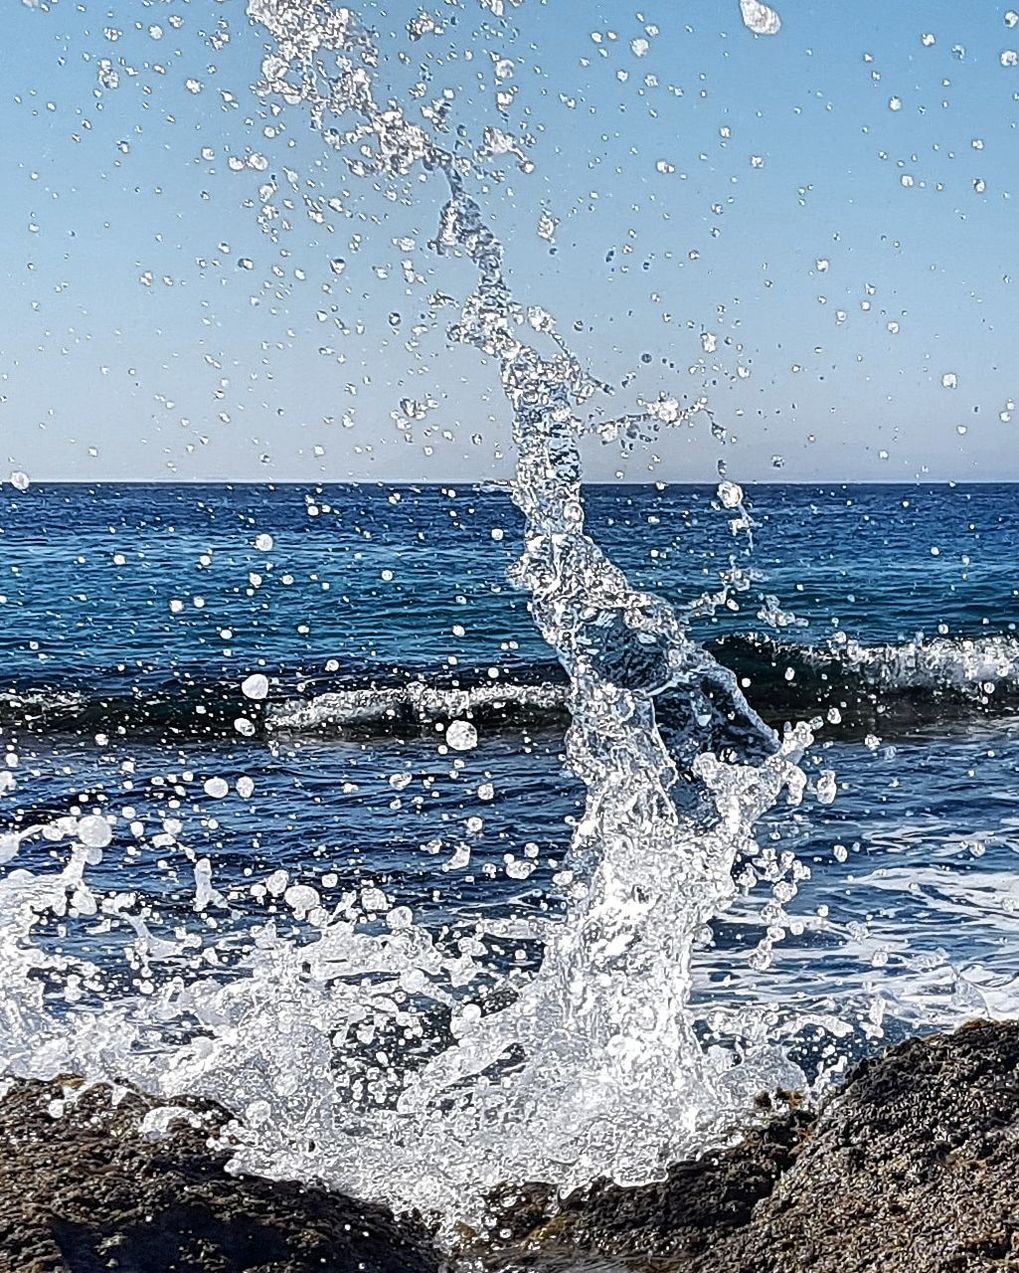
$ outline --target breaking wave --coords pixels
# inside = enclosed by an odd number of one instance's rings
[[[350,666],[339,672],[278,667],[267,672],[265,699],[253,700],[242,692],[243,675],[224,667],[212,673],[189,669],[161,676],[154,672],[128,685],[115,676],[98,675],[90,689],[53,682],[0,690],[0,720],[34,734],[119,730],[130,735],[212,737],[320,734],[361,738],[411,736],[454,719],[469,719],[487,730],[563,728],[569,720],[567,677],[557,660],[521,660],[476,668]],[[869,645],[848,638],[809,646],[759,634],[738,634],[708,642],[706,648],[738,678],[764,720],[775,727],[794,717],[827,710],[830,721],[850,732],[873,728],[902,729],[981,714],[996,715],[1019,711],[1019,637],[1005,634],[945,637]],[[665,701],[659,714],[668,719],[671,705]]]

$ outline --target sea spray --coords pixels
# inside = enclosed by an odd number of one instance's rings
[[[371,883],[326,910],[314,888],[285,879],[265,884],[313,933],[303,944],[284,937],[270,920],[237,958],[217,932],[156,937],[134,895],[93,892],[86,874],[103,860],[89,820],[69,818],[35,833],[72,846],[66,866],[50,875],[11,869],[0,888],[0,921],[14,958],[5,963],[0,1058],[11,1072],[127,1078],[171,1099],[184,1091],[215,1096],[236,1114],[233,1141],[238,1166],[274,1175],[319,1179],[354,1193],[480,1225],[489,1189],[505,1180],[541,1179],[567,1190],[604,1174],[626,1184],[658,1177],[669,1162],[733,1132],[759,1088],[798,1082],[800,1074],[752,1023],[727,1046],[703,1047],[690,997],[693,943],[740,893],[732,871],[738,858],[755,859],[754,823],[785,794],[795,803],[807,784],[797,762],[812,736],[803,724],[776,738],[747,704],[735,679],[688,635],[686,619],[720,604],[747,579],[734,567],[720,592],[693,602],[687,616],[629,583],[586,532],[578,440],[586,428],[579,413],[599,387],[565,343],[549,310],[516,301],[503,273],[503,249],[469,191],[483,153],[516,153],[509,135],[488,136],[473,159],[453,155],[395,102],[375,100],[373,44],[351,11],[305,0],[250,0],[249,13],[274,39],[259,90],[266,98],[302,106],[354,175],[395,182],[422,168],[447,187],[434,247],[469,260],[477,275],[450,335],[495,361],[512,414],[518,465],[510,494],[525,518],[523,549],[512,578],[527,591],[534,620],[568,675],[567,762],[587,791],[560,886],[568,902],[565,919],[482,920],[470,930],[436,935]],[[135,934],[127,953],[141,993],[112,996],[88,958],[46,953],[32,938],[41,916],[122,917]],[[663,397],[602,426],[602,436],[641,439],[660,427],[709,420],[706,404]],[[206,861],[189,851],[175,825],[166,844],[192,861],[197,912],[223,906]],[[537,972],[493,971],[492,951],[530,944],[543,948]],[[719,495],[740,530],[748,523],[738,486],[726,482]],[[666,741],[655,708],[664,700],[681,706]],[[761,872],[773,884],[792,868],[783,862]],[[764,34],[771,28],[757,5],[750,16]]]
[[[690,639],[682,621],[662,599],[635,590],[584,531],[578,411],[596,389],[544,308],[517,303],[503,274],[503,248],[466,189],[470,165],[453,157],[395,103],[375,100],[371,71],[376,58],[351,11],[251,0],[248,13],[268,29],[277,45],[264,64],[261,91],[307,107],[314,122],[356,175],[406,176],[417,162],[441,173],[449,189],[435,247],[469,258],[477,273],[476,289],[466,297],[450,336],[495,360],[513,415],[517,463],[511,496],[525,517],[524,549],[512,576],[530,595],[532,616],[569,675],[568,764],[588,790],[570,854],[579,871],[566,922],[523,934],[544,941],[542,965],[505,1009],[456,1013],[450,1025],[457,1040],[408,1077],[396,1102],[396,1119],[424,1120],[422,1135],[448,1171],[450,1137],[470,1165],[459,1186],[530,1177],[551,1180],[566,1188],[606,1173],[621,1181],[645,1180],[732,1120],[758,1084],[775,1077],[744,1061],[706,1056],[696,1037],[689,1007],[691,955],[695,934],[735,896],[732,869],[738,853],[753,853],[752,825],[787,790],[798,799],[807,781],[795,762],[811,737],[805,725],[792,730],[757,767],[704,750],[723,720],[734,734],[771,735],[743,699],[735,680]],[[602,430],[611,435],[688,422],[705,407],[664,398]],[[677,690],[689,704],[689,726],[668,748],[658,730],[653,701]],[[739,488],[726,482],[721,501],[744,515]]]

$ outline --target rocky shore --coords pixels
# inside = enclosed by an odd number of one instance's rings
[[[387,1210],[315,1188],[231,1175],[224,1170],[229,1154],[210,1150],[208,1143],[227,1115],[209,1102],[187,1101],[165,1135],[150,1124],[159,1103],[133,1092],[112,1103],[109,1088],[94,1088],[78,1095],[72,1084],[17,1082],[0,1103],[0,1273],[241,1273],[324,1273],[335,1270],[365,1273],[437,1273],[438,1259],[425,1232],[407,1220],[396,1221]]]
[[[603,1184],[563,1202],[553,1217],[538,1190],[525,1191],[507,1208],[503,1227],[513,1232],[504,1255],[508,1267],[542,1269],[559,1254],[596,1253],[633,1270],[684,1273],[997,1273],[1019,1269],[1019,1023],[975,1022],[953,1034],[913,1039],[858,1067],[843,1087],[818,1112],[792,1110],[752,1133],[738,1147],[672,1168],[667,1182],[629,1191]]]
[[[650,1273],[1019,1273],[1019,1024],[977,1022],[953,1034],[912,1040],[861,1066],[819,1112],[793,1108],[773,1117],[735,1147],[675,1166],[665,1182],[630,1190],[602,1183],[563,1201],[537,1184],[498,1191],[493,1238],[464,1251],[464,1261],[500,1270],[629,1269]],[[213,1104],[194,1102],[161,1134],[153,1101],[131,1092],[114,1105],[106,1088],[75,1095],[70,1085],[17,1082],[0,1103],[0,1273],[312,1273],[439,1273],[444,1263],[423,1225],[313,1187],[228,1175],[225,1155],[207,1145],[225,1115]]]

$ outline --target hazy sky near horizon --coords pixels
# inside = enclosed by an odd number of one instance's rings
[[[525,0],[499,20],[477,0],[430,0],[441,30],[412,41],[406,25],[424,10],[402,0],[353,6],[379,35],[380,77],[403,102],[420,81],[425,105],[451,89],[450,135],[476,145],[489,125],[514,134],[534,171],[523,172],[512,155],[490,161],[475,190],[503,241],[516,297],[552,309],[577,352],[615,394],[590,406],[593,417],[632,410],[640,397],[705,395],[733,441],[721,451],[705,426],[669,432],[625,460],[614,445],[590,444],[588,477],[711,481],[720,455],[738,480],[1019,479],[1016,218],[1019,195],[1019,15],[996,3],[783,0],[779,34],[756,37],[743,25],[737,0],[619,3]],[[430,251],[443,189],[419,171],[386,191],[351,176],[296,106],[275,116],[253,90],[268,41],[239,0],[46,0],[4,6],[0,122],[7,157],[0,240],[5,299],[0,314],[0,480],[19,469],[35,480],[461,480],[508,476],[511,464],[509,416],[494,367],[444,339],[452,305],[430,329],[424,319],[436,290],[459,298],[472,282],[468,266]],[[288,228],[265,233],[258,216],[268,186]],[[537,232],[543,211],[559,221],[551,243]],[[422,419],[408,420],[405,399],[429,405]],[[514,93],[503,115],[494,104],[497,87]]]

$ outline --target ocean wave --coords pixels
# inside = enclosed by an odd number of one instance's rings
[[[1019,637],[999,633],[979,636],[945,636],[894,643],[865,644],[856,640],[835,638],[818,645],[802,645],[759,634],[723,638],[713,650],[717,658],[735,671],[758,710],[774,723],[777,714],[836,708],[848,726],[934,722],[974,714],[997,714],[1019,710]]]
[[[269,706],[265,718],[266,728],[282,732],[328,731],[332,729],[392,732],[437,721],[466,718],[482,723],[511,723],[519,725],[529,720],[547,723],[566,714],[567,686],[546,681],[535,684],[496,683],[465,688],[440,687],[418,680],[399,687],[366,687],[325,692],[309,700],[295,700]]]
[[[81,712],[86,702],[85,695],[76,691],[60,689],[56,687],[40,687],[35,689],[15,690],[0,690],[0,720],[15,720],[23,726],[46,722],[57,715]]]
[[[851,671],[876,688],[915,689],[955,692],[984,701],[1001,689],[1014,693],[1019,686],[1019,638],[1001,634],[976,638],[941,637],[892,645],[867,646],[852,640],[829,646],[827,650],[808,649],[804,656],[815,666],[822,667],[834,662],[842,668]]]
[[[254,702],[241,691],[244,674],[224,667],[214,670],[176,669],[171,677],[150,671],[134,680],[98,672],[91,682],[72,686],[68,678],[52,683],[0,688],[0,726],[34,733],[110,734],[204,738],[311,734],[356,737],[409,736],[454,719],[469,719],[485,729],[563,728],[568,720],[566,676],[556,660],[516,661],[489,667],[448,669],[348,666],[337,672],[279,667],[267,670],[268,695]],[[772,726],[822,713],[845,731],[882,733],[972,716],[1019,712],[1019,637],[1003,633],[971,637],[947,637],[868,645],[848,638],[807,646],[767,634],[728,635],[707,643],[712,654],[735,674],[754,708]],[[684,714],[684,692],[673,689],[658,698],[658,715],[665,725]]]

